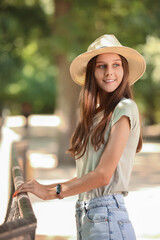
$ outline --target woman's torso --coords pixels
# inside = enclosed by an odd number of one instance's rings
[[[80,159],[76,160],[77,177],[79,178],[88,173],[96,168],[107,143],[112,126],[123,116],[127,116],[129,119],[131,128],[128,140],[122,155],[117,166],[115,171],[111,179],[110,184],[105,186],[94,189],[88,192],[82,193],[78,196],[80,200],[87,200],[89,199],[116,193],[121,193],[126,196],[128,192],[128,187],[131,173],[133,165],[134,158],[137,146],[139,139],[140,130],[139,121],[139,114],[138,109],[136,104],[133,100],[129,99],[123,98],[117,105],[114,110],[111,119],[107,128],[105,132],[105,143],[101,145],[100,149],[96,152],[93,147],[90,140],[89,141],[86,152]],[[98,123],[102,117],[103,112],[97,114],[94,120],[94,124]]]

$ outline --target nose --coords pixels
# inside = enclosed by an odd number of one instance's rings
[[[112,76],[113,74],[113,70],[111,66],[109,66],[106,68],[105,75],[108,76]]]

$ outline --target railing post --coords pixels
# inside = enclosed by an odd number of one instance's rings
[[[1,226],[0,224],[0,240],[10,240],[8,239],[17,240],[34,240],[35,238],[35,232],[37,224],[37,221],[35,216],[27,193],[22,193],[18,195],[14,198],[12,198],[13,191],[17,190],[17,189],[24,181],[24,177],[23,175],[17,159],[16,145],[14,144],[13,143],[12,150],[12,183],[13,187],[12,187],[10,199],[7,213],[5,221]]]

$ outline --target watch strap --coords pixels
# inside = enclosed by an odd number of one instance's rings
[[[61,184],[57,184],[56,189],[57,198],[59,199],[63,199],[63,198],[60,193],[61,193],[61,188],[62,190]]]
[[[58,194],[58,196],[61,192],[61,185],[59,184],[57,184],[56,189],[56,194]]]

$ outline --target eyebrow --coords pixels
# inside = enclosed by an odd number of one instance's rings
[[[104,63],[106,61],[101,61],[103,60],[95,62],[98,63],[102,63],[100,62]],[[115,59],[112,61],[123,61],[120,59]]]

